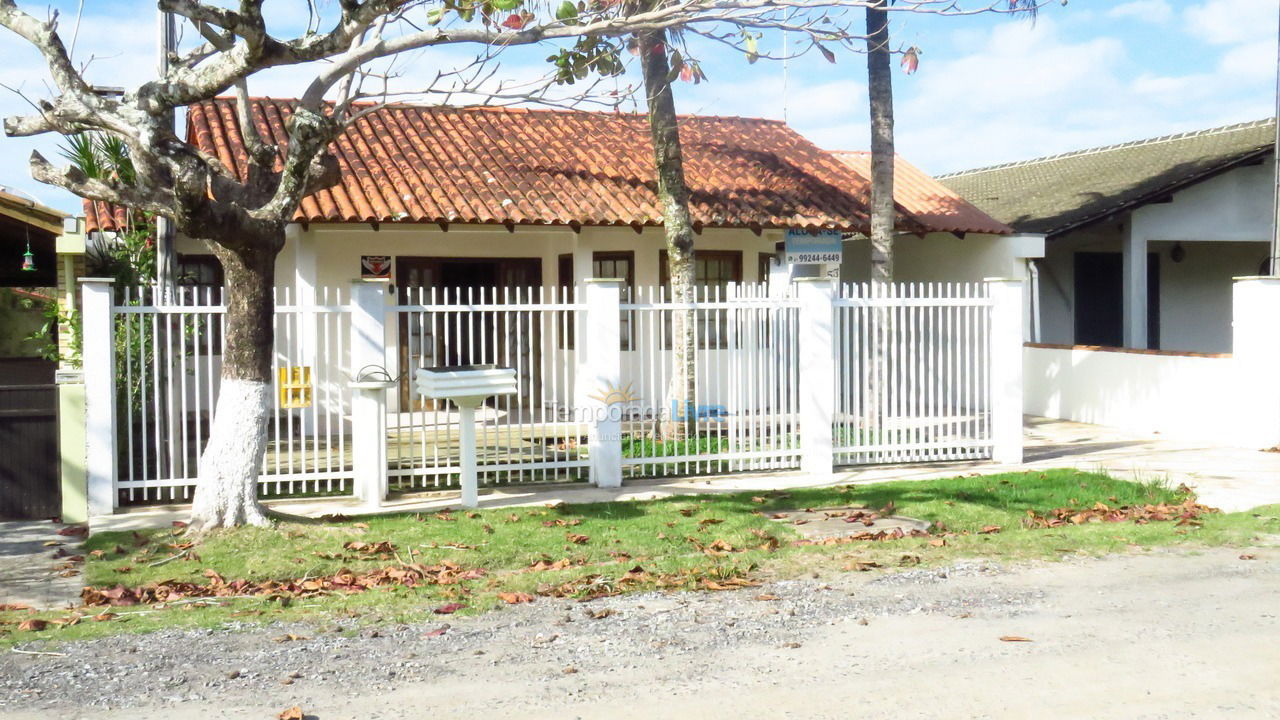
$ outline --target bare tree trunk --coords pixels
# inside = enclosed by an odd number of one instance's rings
[[[869,236],[872,291],[881,295],[893,282],[893,237],[895,216],[894,193],[894,149],[892,79],[891,75],[887,0],[880,0],[876,6],[867,6],[866,14],[868,87],[871,133],[871,184]],[[864,409],[864,426],[867,432],[879,435],[888,405],[881,398],[887,385],[888,363],[884,348],[891,342],[891,313],[887,307],[878,307],[872,317],[872,356],[869,370],[867,400]]]
[[[663,209],[672,302],[691,303],[695,300],[695,277],[693,252],[694,234],[689,207],[689,193],[685,180],[678,122],[671,85],[671,72],[667,54],[665,32],[659,31],[637,36],[646,92],[649,124],[654,148],[659,200]],[[692,435],[696,427],[696,412],[693,406],[695,384],[694,369],[694,315],[692,310],[673,310],[672,315],[672,373],[666,392],[665,417],[660,430],[664,440]]]
[[[894,130],[892,81],[891,76],[887,0],[880,0],[877,6],[869,6],[866,10],[868,87],[871,127],[871,188],[870,211],[870,247],[873,284],[887,284],[893,280],[893,236],[895,215],[894,196]]]
[[[200,458],[198,479],[189,527],[194,533],[246,524],[263,526],[269,522],[257,497],[257,482],[266,446],[272,387],[270,372],[273,351],[274,273],[277,251],[283,243],[283,226],[277,238],[238,238],[235,251],[217,243],[212,246],[223,267],[227,286],[227,302],[221,381],[209,441]]]

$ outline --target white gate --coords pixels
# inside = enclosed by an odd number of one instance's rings
[[[864,284],[842,285],[834,302],[837,363],[837,404],[833,440],[837,464],[899,463],[988,458],[992,452],[990,352],[992,302],[985,283],[899,283],[881,287]]]
[[[767,285],[731,285],[726,288],[698,288],[694,303],[673,303],[661,288],[638,288],[633,302],[622,302],[622,390],[629,395],[621,443],[625,476],[699,475],[741,471],[786,469],[799,466],[796,331],[798,304],[794,297],[770,297]],[[675,400],[669,389],[673,372],[672,327],[677,312],[685,314],[693,332],[693,394],[686,404]],[[686,437],[664,438],[660,424],[667,418],[695,432]]]

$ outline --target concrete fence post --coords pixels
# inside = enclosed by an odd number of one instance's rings
[[[1023,460],[1023,431],[1022,427],[1023,407],[1023,289],[1021,280],[990,278],[985,280],[991,302],[989,340],[989,364],[991,392],[990,422],[993,447],[992,458],[995,462],[1005,464],[1020,464]]]
[[[624,407],[621,367],[621,324],[620,307],[623,279],[589,279],[584,281],[583,301],[586,308],[582,334],[577,339],[577,351],[580,355],[579,396],[587,417],[591,482],[601,488],[621,487],[622,481],[621,419]]]
[[[836,387],[836,366],[834,318],[835,284],[830,278],[799,278],[795,280],[799,303],[798,324],[798,399],[800,452],[800,470],[811,475],[830,475],[834,468],[833,424],[835,417]]]
[[[352,456],[355,496],[367,505],[378,506],[385,499],[387,490],[386,429],[386,390],[373,388],[352,390]],[[351,297],[351,324],[350,339],[351,381],[355,381],[372,369],[385,369],[386,361],[385,346],[386,296],[390,281],[383,279],[363,279],[353,282]]]
[[[91,517],[112,514],[118,505],[117,482],[116,407],[115,362],[112,278],[81,278],[82,300],[82,356],[84,360],[85,418],[85,458],[88,505],[88,512]]]
[[[1238,407],[1234,418],[1205,418],[1205,422],[1219,422],[1234,423],[1234,435],[1242,447],[1265,449],[1280,446],[1280,319],[1280,277],[1236,277],[1233,289],[1233,361],[1237,386],[1235,396]]]

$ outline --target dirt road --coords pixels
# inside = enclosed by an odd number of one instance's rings
[[[1280,718],[1280,548],[1179,553],[1156,552],[1004,569],[982,563],[890,574],[843,573],[728,593],[630,596],[583,604],[543,599],[479,618],[442,621],[428,616],[418,625],[362,630],[353,627],[256,629],[248,632],[175,632],[98,641],[63,648],[67,657],[0,656],[0,718],[171,720],[175,718],[274,718],[284,707],[299,705],[316,718],[782,718],[1102,718]],[[304,640],[274,642],[284,631],[307,636]],[[1032,642],[1003,642],[1000,636],[1023,636]]]

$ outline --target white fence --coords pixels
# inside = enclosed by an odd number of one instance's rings
[[[483,483],[591,481],[608,487],[628,478],[792,469],[829,473],[834,465],[969,459],[1020,453],[1019,341],[1020,288],[1011,283],[898,286],[875,296],[865,287],[806,280],[781,293],[762,285],[701,289],[693,302],[676,304],[658,288],[637,288],[626,297],[619,281],[593,281],[574,291],[549,288],[406,290],[388,298],[386,283],[360,282],[348,291],[329,289],[299,299],[283,289],[276,296],[273,413],[260,481],[264,496],[374,494],[456,487],[460,465],[458,412],[415,395],[411,382],[416,368],[489,363],[516,369],[518,394],[493,400],[478,413],[478,472]],[[151,288],[115,293],[107,282],[85,283],[85,357],[102,361],[86,368],[92,513],[109,512],[119,504],[190,500],[217,395],[225,310],[218,292],[186,289],[168,303],[158,303]],[[674,401],[672,327],[679,320],[693,327],[692,390],[686,402]],[[351,388],[354,380],[395,380],[390,391]]]

